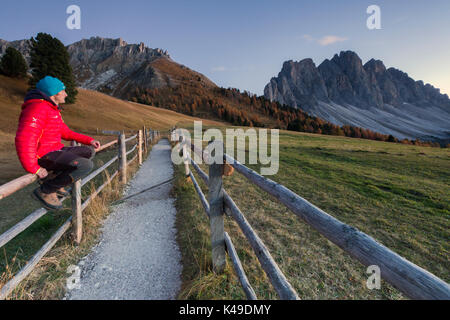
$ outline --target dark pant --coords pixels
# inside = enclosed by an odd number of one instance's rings
[[[93,147],[89,146],[75,146],[73,147],[64,147],[60,150],[48,153],[38,160],[38,164],[47,170],[52,172],[52,174],[42,180],[41,191],[47,194],[55,192],[59,189],[68,185],[86,176],[93,169],[93,163],[91,160],[95,155],[95,151]]]

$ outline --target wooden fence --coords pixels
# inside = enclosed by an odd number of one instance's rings
[[[147,154],[148,146],[156,142],[160,136],[160,132],[149,130],[144,127],[133,136],[126,138],[123,132],[119,134],[117,139],[105,144],[98,149],[97,153],[118,144],[118,154],[102,166],[94,171],[84,178],[75,182],[71,189],[71,194],[72,216],[66,220],[63,224],[27,263],[24,267],[17,272],[15,276],[11,279],[1,288],[0,295],[0,300],[5,299],[24,278],[28,275],[47,252],[52,248],[65,232],[72,227],[72,234],[74,242],[78,245],[81,241],[83,229],[82,226],[82,212],[97,195],[118,175],[121,183],[126,184],[126,174],[127,166],[137,159],[139,164],[142,164],[143,154]],[[0,235],[0,248],[6,244],[31,225],[42,216],[46,214],[48,210],[44,208],[40,208],[33,212],[24,219]],[[118,169],[99,187],[82,203],[81,194],[81,188],[113,164],[113,163],[119,159]],[[23,188],[37,180],[37,176],[32,174],[28,174],[0,186],[0,199],[4,198]],[[126,143],[133,140],[138,140],[129,151],[126,150]],[[127,156],[137,149],[137,154],[127,162]],[[68,197],[65,197],[60,200],[63,201]]]
[[[234,170],[241,174],[254,184],[275,198],[308,224],[365,266],[376,265],[380,268],[381,277],[411,299],[450,299],[450,288],[449,284],[390,250],[366,234],[338,220],[320,209],[282,185],[260,175],[223,152],[223,163],[232,166]],[[211,163],[212,159],[206,150],[199,150],[188,138],[183,136],[181,130],[174,130],[171,135],[172,141],[178,141],[182,149],[186,176],[190,177],[204,209],[210,221],[213,269],[217,271],[223,270],[225,263],[225,255],[227,251],[240,282],[248,299],[257,299],[256,295],[248,281],[230,237],[224,230],[224,213],[234,219],[249,242],[262,267],[274,288],[281,299],[300,299],[297,294],[273,259],[269,251],[248,222],[243,214],[233,200],[222,187],[222,177],[224,170],[224,164],[213,163],[209,166],[209,175],[202,170],[189,154],[191,150],[196,153],[207,163]],[[209,191],[207,200],[190,169],[190,163],[203,181],[207,184]]]

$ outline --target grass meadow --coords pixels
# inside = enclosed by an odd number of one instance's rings
[[[299,195],[341,221],[359,229],[402,256],[446,281],[450,281],[449,247],[450,189],[450,149],[422,147],[350,138],[280,131],[280,166],[277,174],[269,178],[284,185]],[[302,299],[406,299],[399,291],[383,281],[380,290],[369,290],[366,286],[367,277],[366,268],[297,217],[284,206],[235,171],[232,176],[224,177],[224,187],[240,208],[256,232],[268,248],[276,262]],[[224,274],[216,275],[212,272],[210,245],[209,223],[193,186],[184,178],[184,166],[177,167],[177,179],[174,189],[178,213],[177,224],[183,259],[183,288],[179,295],[180,299],[246,299],[233,269],[229,259]],[[259,299],[274,299],[278,298],[245,237],[231,217],[225,217],[225,229],[232,239],[250,282]],[[197,180],[207,196],[207,188],[197,175]],[[248,165],[259,173],[259,165]],[[207,172],[208,168],[202,164],[203,171]]]

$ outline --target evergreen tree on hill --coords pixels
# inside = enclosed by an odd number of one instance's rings
[[[32,77],[29,82],[30,86],[33,88],[39,80],[48,75],[60,79],[65,85],[68,96],[66,99],[66,103],[70,104],[75,102],[77,93],[75,82],[72,69],[69,63],[69,55],[66,48],[61,41],[45,33],[38,33],[36,37],[30,39],[32,44],[31,53],[31,59]]]
[[[22,55],[19,51],[12,47],[8,47],[0,62],[0,72],[5,75],[9,77],[26,77],[28,67],[26,61]]]

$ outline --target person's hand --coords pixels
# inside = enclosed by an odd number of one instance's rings
[[[96,152],[100,147],[101,145],[99,141],[95,140],[94,139],[91,143],[92,146],[94,146]]]
[[[39,171],[35,174],[41,179],[45,178],[48,174],[48,171],[44,168],[41,167]]]

